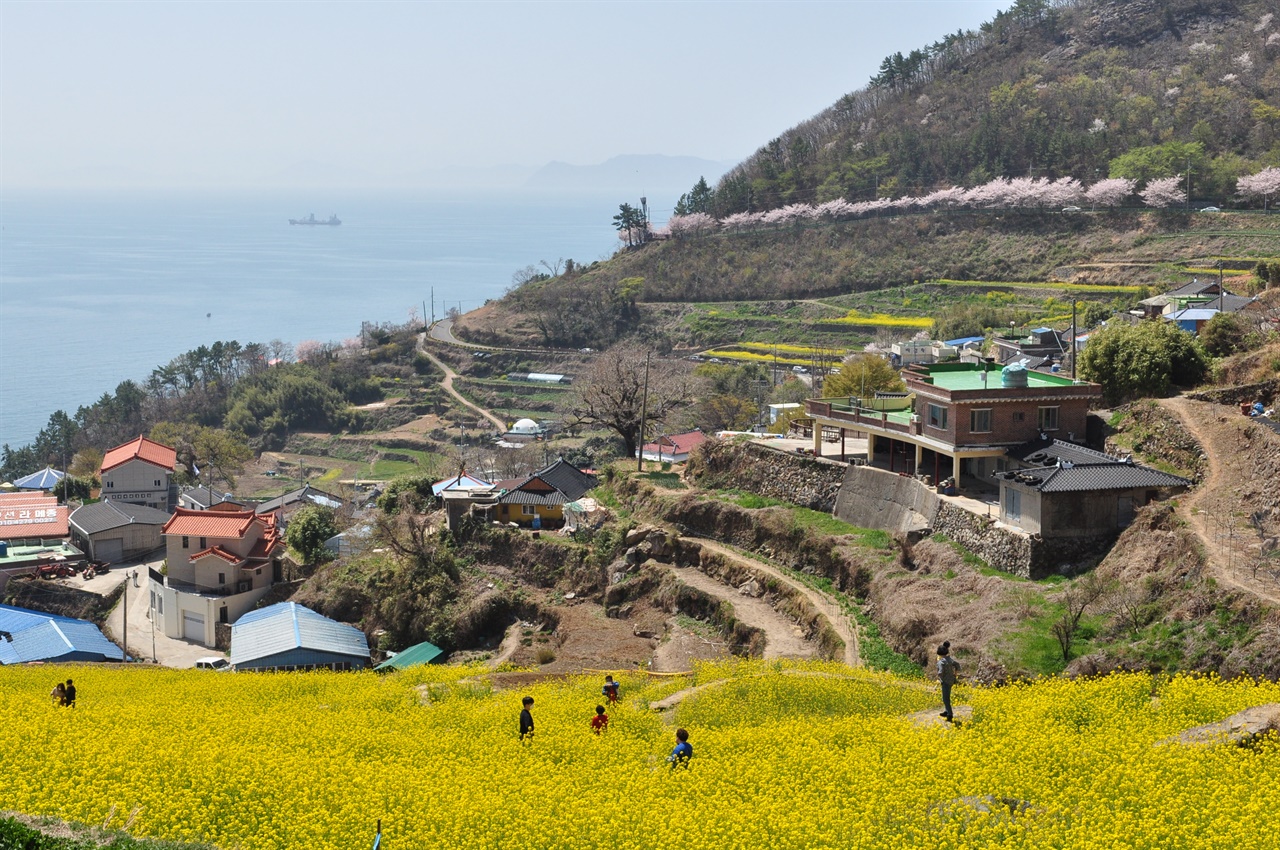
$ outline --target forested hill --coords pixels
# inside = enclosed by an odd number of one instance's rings
[[[1280,203],[1280,8],[1274,0],[1017,0],[1009,10],[974,30],[884,61],[871,83],[771,141],[712,186],[700,181],[681,198],[671,222],[644,226],[640,211],[624,204],[616,220],[625,246],[612,260],[585,267],[569,263],[553,277],[529,274],[500,302],[458,324],[459,334],[490,343],[601,347],[629,334],[649,332],[667,303],[814,298],[941,278],[1166,285],[1171,279],[1149,272],[1158,266],[1219,258],[1274,259],[1280,227],[1273,216],[1195,213],[1204,206],[1259,213]]]
[[[792,204],[926,194],[945,185],[974,186],[1000,176],[1074,177],[1087,184],[1107,175],[1148,179],[1192,171],[1191,197],[1219,200],[1232,192],[1237,177],[1280,162],[1280,10],[1274,0],[1021,0],[975,32],[958,33],[930,46],[886,58],[871,84],[770,141],[719,181],[711,210],[716,217]]]

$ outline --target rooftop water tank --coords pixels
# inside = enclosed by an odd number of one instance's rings
[[[1001,376],[1001,383],[1003,387],[1010,388],[1024,388],[1028,386],[1027,370],[1025,364],[1020,362],[1007,365],[1002,369]]]

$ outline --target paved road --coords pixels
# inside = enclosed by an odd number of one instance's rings
[[[148,567],[160,569],[164,558],[134,562],[123,565],[114,565],[109,572],[86,581],[78,577],[64,580],[68,584],[105,596],[127,580],[129,584],[124,595],[110,613],[104,626],[104,632],[118,644],[124,631],[124,613],[126,602],[128,607],[128,653],[135,659],[141,661],[155,661],[164,666],[184,668],[192,667],[197,659],[222,654],[212,648],[191,642],[167,637],[158,629],[153,632],[150,616],[150,598]],[[132,576],[136,570],[137,575],[135,587]]]

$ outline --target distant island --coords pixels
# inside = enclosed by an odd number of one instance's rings
[[[341,220],[334,213],[326,220],[317,220],[313,212],[305,219],[289,219],[290,225],[317,226],[338,226],[342,224]]]

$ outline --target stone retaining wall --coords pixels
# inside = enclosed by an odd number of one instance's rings
[[[821,458],[797,454],[754,443],[743,443],[721,440],[707,440],[691,457],[686,468],[685,476],[704,489],[742,489],[756,494],[829,513],[834,510],[844,477],[845,464]]]

